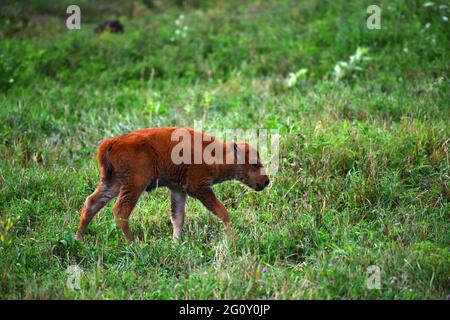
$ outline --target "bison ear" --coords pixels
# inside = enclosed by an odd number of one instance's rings
[[[239,151],[240,151],[240,149],[236,143],[235,142],[231,142],[230,144],[232,149],[233,149],[233,150],[235,157],[237,156]]]
[[[236,143],[232,142],[232,146],[234,151],[234,154],[236,161],[237,164],[243,164],[245,160],[244,152],[243,151]]]

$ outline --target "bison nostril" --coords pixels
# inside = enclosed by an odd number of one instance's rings
[[[269,185],[270,181],[271,180],[267,179],[266,180],[264,184],[265,187]]]

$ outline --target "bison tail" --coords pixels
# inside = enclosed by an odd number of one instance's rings
[[[113,174],[114,168],[110,160],[110,152],[112,151],[115,140],[114,138],[110,138],[112,139],[107,139],[99,142],[98,155],[98,160],[102,174],[102,178],[107,178],[105,179],[111,178],[112,174]]]

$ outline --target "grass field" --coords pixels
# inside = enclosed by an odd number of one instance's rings
[[[449,154],[449,9],[447,1],[347,1],[343,0],[275,1],[191,1],[187,6],[178,1],[130,2],[96,1],[35,1],[1,3],[0,11],[0,299],[10,299],[447,299],[450,293]],[[216,187],[216,193],[229,209],[235,240],[229,241],[222,225],[195,200],[189,199],[182,243],[172,242],[168,190],[160,189],[142,196],[130,219],[137,240],[129,245],[115,225],[110,204],[94,217],[84,243],[74,241],[81,206],[98,182],[96,151],[98,140],[146,127],[193,125],[195,120],[203,120],[206,128],[276,128],[281,134],[279,171],[271,177],[272,185],[260,194],[232,181]],[[92,33],[95,25],[118,12],[125,27],[124,34]],[[81,7],[81,30],[65,29],[66,6],[75,2]],[[381,6],[381,30],[366,28],[368,5]],[[68,267],[76,265],[83,269],[79,291],[67,287]],[[381,272],[381,289],[369,289],[366,284],[368,266],[377,265]]]

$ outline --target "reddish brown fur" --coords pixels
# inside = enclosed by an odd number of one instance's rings
[[[256,190],[261,190],[269,184],[269,179],[262,171],[263,167],[258,159],[253,159],[256,164],[251,164],[249,151],[252,147],[247,144],[227,144],[211,138],[214,142],[222,144],[224,157],[232,151],[235,160],[238,153],[245,154],[245,164],[174,164],[171,158],[172,149],[179,141],[171,141],[171,134],[176,128],[155,128],[145,129],[102,141],[98,150],[98,160],[101,172],[101,180],[95,191],[86,200],[82,209],[76,239],[82,239],[89,223],[97,212],[111,199],[118,196],[113,210],[116,223],[123,231],[128,240],[132,242],[132,235],[129,228],[128,219],[142,192],[163,186],[171,189],[171,218],[173,226],[173,236],[179,239],[184,221],[185,205],[187,195],[200,200],[208,210],[215,214],[224,224],[227,229],[229,220],[227,209],[216,197],[211,187],[215,184],[229,180],[238,180]],[[201,146],[205,148],[211,141],[203,141]],[[192,138],[195,131],[191,129],[185,129],[190,131]],[[192,159],[194,156],[194,148],[192,143]]]

